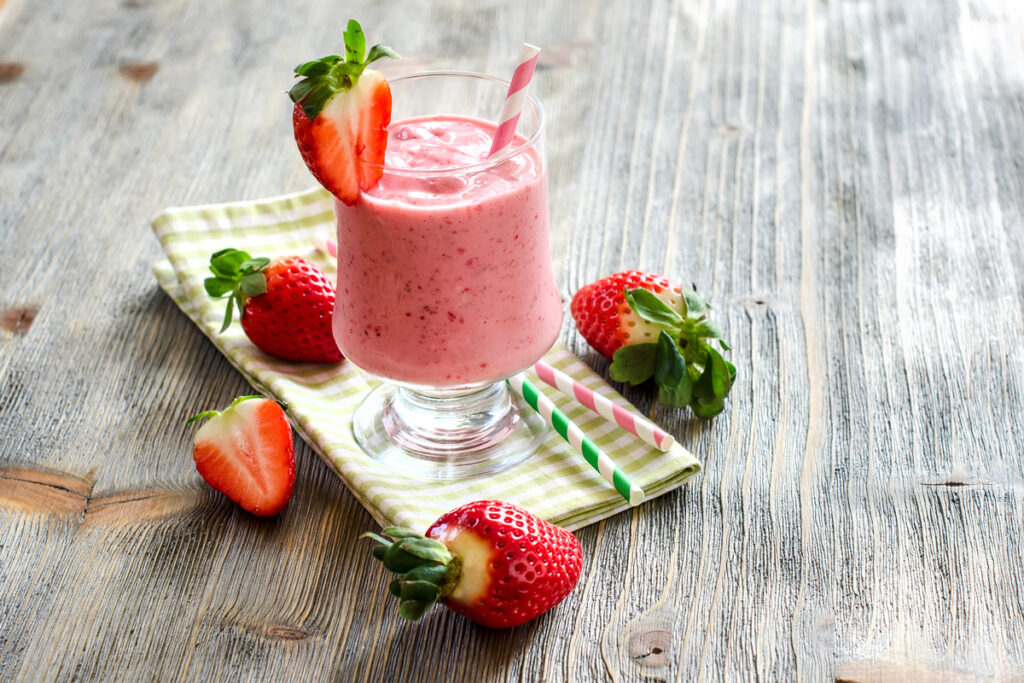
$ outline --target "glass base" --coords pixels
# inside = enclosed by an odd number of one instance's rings
[[[356,440],[366,454],[400,474],[423,479],[455,479],[495,473],[518,464],[533,454],[547,436],[547,423],[533,410],[509,391],[505,382],[487,383],[451,390],[401,387],[385,383],[370,392],[355,411],[353,429]]]

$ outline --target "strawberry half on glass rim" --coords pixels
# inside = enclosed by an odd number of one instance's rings
[[[387,81],[380,72],[365,67],[382,57],[399,58],[388,46],[374,45],[367,54],[364,33],[355,19],[349,21],[344,34],[345,56],[333,55],[303,63],[294,70],[301,79],[288,93],[293,103],[293,125],[296,142],[307,167],[321,184],[347,206],[355,204],[361,191],[373,188],[382,175],[391,111],[391,92]]]

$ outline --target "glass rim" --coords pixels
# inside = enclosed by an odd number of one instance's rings
[[[536,129],[523,145],[516,147],[511,147],[499,156],[472,163],[433,169],[420,169],[393,167],[383,164],[361,163],[381,169],[386,173],[418,176],[445,175],[457,172],[473,172],[488,169],[519,155],[535,147],[543,134],[545,123],[545,112],[539,99],[533,93],[527,92],[527,100],[536,107],[538,118]],[[506,93],[511,81],[488,74],[461,70],[427,70],[388,78],[389,83],[432,77],[462,77],[488,81],[502,86]]]

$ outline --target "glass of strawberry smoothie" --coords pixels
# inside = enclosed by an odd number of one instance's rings
[[[366,453],[402,473],[422,478],[457,478],[494,472],[515,465],[533,452],[545,436],[545,422],[507,389],[504,379],[531,366],[551,347],[561,329],[562,307],[550,262],[543,108],[534,96],[527,98],[512,148],[491,161],[487,157],[497,117],[509,82],[468,72],[429,72],[391,79],[393,110],[382,179],[351,206],[335,201],[338,245],[338,286],[333,331],[340,350],[357,366],[385,381],[362,402],[354,417],[354,435]]]

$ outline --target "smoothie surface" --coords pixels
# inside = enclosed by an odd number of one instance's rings
[[[433,116],[404,119],[390,124],[385,162],[387,171],[376,186],[364,194],[372,198],[420,206],[431,206],[474,201],[485,195],[504,192],[531,180],[541,173],[535,153],[531,150],[515,154],[495,166],[479,166],[487,157],[495,127],[493,123],[469,117]],[[512,146],[522,146],[527,141],[518,134]],[[438,171],[435,175],[423,172]],[[403,170],[418,172],[406,174]]]

